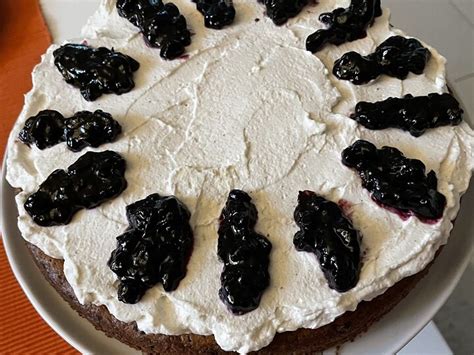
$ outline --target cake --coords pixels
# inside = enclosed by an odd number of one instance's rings
[[[320,351],[356,337],[400,301],[421,278],[448,237],[473,171],[474,132],[461,118],[462,110],[447,90],[444,58],[432,47],[390,26],[388,9],[381,10],[378,0],[264,1],[173,1],[178,7],[156,1],[104,0],[83,29],[83,40],[50,47],[33,73],[33,88],[10,136],[7,151],[7,181],[20,191],[16,197],[19,229],[43,274],[72,307],[107,334],[146,352],[166,353],[235,351],[302,352]],[[157,272],[149,260],[157,261]]]

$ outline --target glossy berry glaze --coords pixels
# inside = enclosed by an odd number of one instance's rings
[[[358,85],[367,83],[383,74],[401,79],[405,79],[410,72],[417,74],[422,74],[427,63],[431,56],[430,51],[421,44],[418,40],[411,38],[406,38],[399,36],[392,36],[379,45],[374,53],[366,56],[362,56],[356,52],[348,52],[335,62],[333,73],[337,78],[350,81],[354,84]]]
[[[396,210],[402,216],[416,215],[422,222],[432,223],[442,217],[446,202],[446,197],[437,191],[437,178],[435,172],[431,171],[425,176],[425,165],[419,160],[406,158],[398,149],[385,146],[378,150],[372,143],[362,140],[358,140],[342,152],[342,160],[343,164],[356,170],[362,179],[362,186],[370,192],[373,199],[380,205],[391,211]]]
[[[118,153],[111,151],[97,152],[87,152],[69,167],[67,171],[59,169],[50,174],[46,180],[42,183],[37,191],[28,197],[24,205],[26,211],[39,226],[51,226],[68,224],[75,213],[82,208],[91,209],[119,195],[128,186],[124,176],[126,165],[125,161]]]
[[[86,147],[98,147],[104,143],[113,142],[121,132],[121,125],[108,113],[98,110],[94,112],[86,111],[79,111],[70,118],[66,118],[58,112],[53,110],[42,110],[35,116],[28,118],[23,129],[19,132],[19,139],[26,144],[30,145],[34,144],[41,150],[57,144],[66,141],[68,148],[72,151],[77,152]]]
[[[322,49],[328,43],[338,45],[366,37],[366,29],[373,24],[375,18],[382,14],[380,0],[352,0],[348,8],[338,8],[329,13],[322,13],[318,19],[329,27],[326,29],[319,29],[308,37],[306,41],[306,49],[314,53]]]
[[[368,129],[379,130],[389,128],[398,128],[408,132],[415,137],[421,136],[427,129],[449,125],[458,125],[462,120],[463,111],[460,107],[459,102],[449,93],[442,94],[433,93],[426,96],[413,97],[410,93],[402,98],[389,98],[383,101],[373,103],[365,102],[360,102],[356,105],[355,112],[350,117]]]
[[[180,13],[178,8],[172,3],[163,4],[162,0],[117,0],[116,6],[120,16],[125,18],[140,29],[144,37],[146,43],[150,46],[160,48],[160,56],[165,59],[174,59],[181,56],[185,51],[185,47],[191,44],[191,35],[187,27],[186,19]]]
[[[42,110],[38,114],[27,119],[23,128],[19,134],[19,139],[24,143],[28,145],[35,145],[42,150],[50,147],[64,141],[64,135],[65,119],[62,114],[54,110]]]
[[[65,130],[64,134],[67,145],[70,150],[77,152],[88,146],[93,147],[98,147],[102,144],[114,141],[121,132],[121,126],[110,114],[100,110],[96,110],[95,112],[85,111],[81,111],[76,113],[70,118],[66,120]]]
[[[53,52],[55,64],[67,83],[79,88],[83,97],[88,101],[94,101],[103,94],[114,93],[119,95],[128,92],[134,88],[133,73],[139,69],[139,63],[132,58],[128,56],[104,47],[93,48],[83,44],[66,44],[57,49]]]
[[[219,291],[220,298],[234,314],[239,315],[249,312],[257,308],[264,290],[268,287],[270,280],[268,269],[269,263],[269,256],[272,246],[270,242],[263,236],[254,231],[258,215],[256,208],[248,194],[240,190],[232,190],[229,194],[226,204],[220,217],[220,223],[218,231],[218,256],[225,266],[221,275],[221,287]]]
[[[293,242],[298,251],[312,252],[316,255],[322,270],[328,282],[329,287],[339,292],[345,292],[356,286],[359,279],[361,253],[360,248],[360,237],[358,231],[354,229],[351,222],[344,214],[341,208],[335,203],[327,200],[311,191],[301,191],[298,197],[298,204],[294,213],[296,223],[300,229],[295,235]]]
[[[118,296],[119,300],[125,303],[137,303],[148,289],[160,282],[163,286],[164,290],[169,292],[175,290],[186,274],[186,266],[193,249],[193,234],[189,224],[190,214],[185,205],[174,196],[161,196],[157,194],[153,194],[126,207],[126,211],[129,227],[123,234],[117,237],[117,247],[112,253],[107,265],[119,278]]]
[[[298,15],[301,11],[309,2],[309,0],[259,0],[265,5],[266,9],[266,15],[271,18],[275,25],[283,25],[289,19]]]
[[[197,10],[204,15],[204,22],[206,27],[216,29],[220,29],[232,23],[235,17],[235,9],[233,5],[232,0],[191,0],[196,3]]]

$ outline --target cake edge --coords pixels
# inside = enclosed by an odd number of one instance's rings
[[[191,334],[176,335],[149,334],[139,331],[135,322],[126,323],[118,320],[110,313],[104,305],[98,306],[91,304],[81,304],[77,299],[63,272],[63,260],[49,257],[33,244],[25,241],[26,246],[33,258],[36,265],[48,282],[69,305],[73,309],[82,317],[89,321],[96,329],[102,331],[109,337],[114,338],[132,347],[145,353],[162,354],[182,354],[199,353],[226,354],[215,341],[213,336],[206,336]],[[383,293],[370,301],[362,301],[355,311],[346,312],[327,325],[314,329],[302,329],[277,334],[269,345],[254,353],[263,354],[300,354],[323,351],[332,347],[340,346],[368,330],[370,326],[379,320],[405,298],[408,294],[427,273],[443,248],[442,245],[436,253],[435,258],[421,271],[398,282]],[[294,349],[298,343],[298,350]]]

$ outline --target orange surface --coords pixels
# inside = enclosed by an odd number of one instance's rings
[[[31,79],[30,75],[34,65],[38,63],[41,55],[52,41],[41,14],[37,0],[0,0],[0,157],[3,157],[8,135],[11,128],[23,105],[23,96],[31,87]],[[74,354],[78,353],[51,329],[36,312],[24,294],[12,273],[2,243],[0,243],[0,354]]]

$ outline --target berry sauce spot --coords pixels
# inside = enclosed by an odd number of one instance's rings
[[[458,125],[462,120],[463,111],[460,107],[459,102],[449,93],[442,94],[433,93],[426,96],[413,97],[410,93],[402,98],[389,98],[383,101],[373,103],[365,102],[360,102],[356,105],[355,112],[350,117],[365,127],[372,130],[380,130],[388,128],[397,128],[409,132],[413,137],[418,137],[425,133],[427,129],[450,125]]]
[[[235,9],[233,5],[232,0],[191,0],[196,3],[197,10],[204,16],[204,22],[206,27],[214,29],[221,29],[226,26],[230,25],[233,21],[235,17]]]
[[[361,257],[359,232],[354,229],[350,220],[344,215],[343,211],[336,203],[327,200],[311,191],[301,191],[298,196],[298,204],[294,213],[295,222],[301,230],[295,234],[293,242],[297,250],[314,253],[327,280],[330,288],[340,292],[345,292],[356,286],[359,279]]]
[[[352,0],[348,8],[338,8],[331,12],[327,13],[322,13],[318,19],[328,27],[325,29],[319,29],[308,37],[306,41],[306,49],[314,53],[322,49],[328,43],[338,45],[366,37],[366,29],[373,24],[375,18],[381,15],[382,11],[380,5],[380,0]]]
[[[118,299],[123,302],[131,304],[136,303],[141,299],[147,290],[158,283],[162,284],[165,291],[169,292],[174,290],[178,287],[181,280],[185,277],[187,264],[191,255],[193,246],[193,234],[189,224],[190,214],[185,205],[174,196],[161,196],[157,194],[153,194],[126,207],[126,211],[129,227],[123,234],[117,237],[117,247],[111,254],[108,263],[109,268],[117,275],[120,282],[118,289]]]
[[[275,25],[280,26],[287,22],[287,20],[294,17],[298,15],[304,7],[308,4],[309,0],[259,0],[265,5],[266,9],[265,14],[272,19]]]
[[[67,171],[59,169],[50,174],[46,180],[42,183],[37,191],[28,197],[24,205],[26,211],[38,225],[43,226],[65,225],[69,223],[76,212],[83,208],[91,209],[119,195],[128,186],[124,176],[126,165],[125,161],[118,153],[111,151],[97,152],[87,152],[69,167]]]
[[[345,54],[334,63],[333,73],[337,78],[351,81],[354,85],[359,85],[367,83],[383,74],[404,80],[410,72],[418,75],[423,73],[425,66],[431,56],[430,51],[421,44],[418,40],[411,38],[406,38],[399,36],[392,36],[379,45],[374,53],[364,56],[352,51]]]
[[[160,48],[160,56],[164,59],[170,60],[180,57],[185,51],[185,47],[191,44],[191,36],[187,26],[186,19],[181,15],[177,6],[172,3],[168,3],[164,4],[161,0],[117,0],[116,6],[120,16],[126,18],[134,25],[139,28],[147,45],[151,47]]]
[[[64,135],[68,148],[75,152],[79,151],[86,147],[92,147],[96,148],[105,143],[113,142],[121,132],[121,126],[110,114],[100,110],[96,110],[95,112],[85,111],[81,111],[76,113],[70,118],[66,120]]]
[[[68,148],[72,151],[77,152],[86,147],[92,147],[96,148],[105,143],[113,142],[121,132],[121,127],[119,123],[113,119],[111,115],[100,110],[96,110],[95,112],[83,111],[78,112],[70,118],[64,118],[59,112],[51,110],[42,110],[35,116],[28,118],[19,134],[19,139],[27,145],[35,144],[41,150],[65,141]]]
[[[79,88],[83,97],[88,101],[94,101],[103,94],[115,93],[119,95],[128,92],[134,88],[133,73],[139,69],[139,63],[129,56],[114,51],[104,47],[94,48],[80,44],[66,44],[57,49],[53,53],[54,59],[54,63],[64,78],[67,83]]]
[[[53,110],[42,110],[38,114],[27,119],[23,128],[19,134],[19,139],[28,146],[35,145],[42,150],[55,145],[63,141],[64,141],[64,134],[65,122],[66,120],[61,113]]]
[[[372,199],[376,204],[392,213],[393,213],[399,216],[401,220],[406,221],[410,219],[414,214],[413,212],[409,211],[407,212],[401,211],[397,209],[384,204],[378,201],[372,196],[371,197]],[[422,222],[426,224],[433,225],[437,223],[438,223],[439,219],[430,219],[419,217],[417,218]]]
[[[350,217],[350,216],[352,213],[352,208],[353,204],[351,202],[344,199],[340,199],[337,204],[344,213],[345,215]]]
[[[269,256],[272,246],[268,239],[254,231],[258,216],[256,208],[248,194],[240,190],[232,190],[229,194],[226,204],[220,217],[220,223],[218,231],[218,256],[225,266],[221,275],[221,287],[219,291],[220,298],[234,314],[239,315],[247,313],[257,308],[264,290],[268,287],[270,280],[268,269],[269,263]]]
[[[407,218],[413,214],[423,222],[428,223],[434,223],[442,217],[446,202],[446,197],[437,191],[437,178],[435,172],[431,171],[426,175],[425,170],[425,165],[419,160],[406,158],[398,149],[385,146],[378,150],[372,143],[362,140],[358,140],[342,152],[342,163],[348,167],[356,170],[362,180],[362,186],[370,192],[372,198],[381,206],[390,210],[395,209],[402,218]]]

